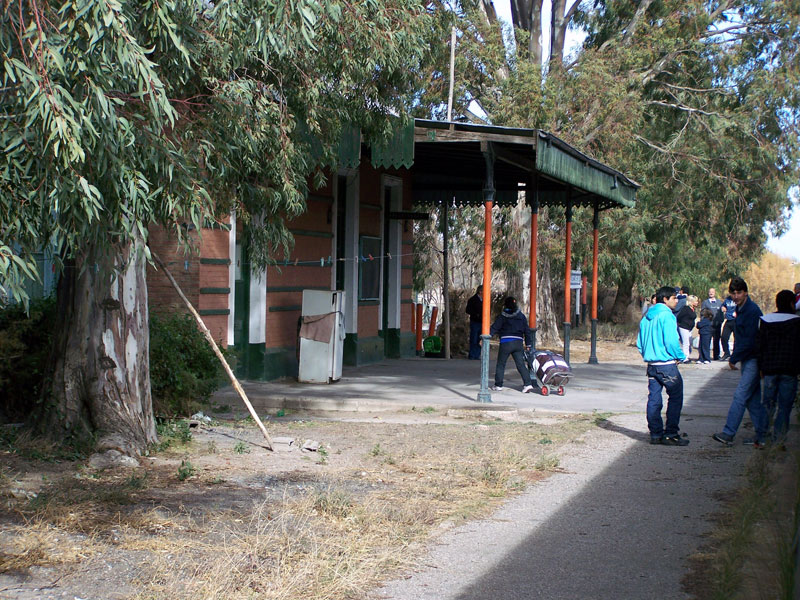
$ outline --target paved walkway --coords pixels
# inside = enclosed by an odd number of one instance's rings
[[[372,598],[388,600],[508,600],[641,599],[688,598],[682,582],[689,569],[688,558],[706,542],[716,512],[721,509],[720,498],[741,485],[745,463],[754,450],[737,443],[733,448],[724,448],[709,438],[723,423],[739,374],[720,361],[707,366],[692,365],[681,368],[685,383],[685,402],[681,426],[692,443],[683,448],[649,445],[644,413],[646,390],[644,366],[618,363],[573,366],[574,377],[565,397],[547,397],[510,390],[493,394],[493,408],[519,411],[614,412],[607,423],[564,449],[560,471],[504,505],[491,518],[466,524],[441,535],[420,555],[420,568],[376,590]],[[306,386],[290,382],[246,385],[251,398],[261,409],[279,406],[362,411],[389,410],[426,406],[454,408],[476,406],[480,363],[461,360],[412,359],[346,370],[341,383],[324,386]],[[512,384],[519,379],[511,366],[505,382]]]

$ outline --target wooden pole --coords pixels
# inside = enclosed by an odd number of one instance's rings
[[[154,251],[151,248],[150,252],[155,263],[164,273],[196,321],[203,334],[221,363],[233,386],[246,406],[251,415],[260,429],[267,443],[267,448],[272,451],[273,449],[271,439],[264,425],[258,416],[240,384],[200,316],[191,303],[185,296],[169,270]]]
[[[570,287],[571,275],[571,268],[572,222],[571,188],[568,192],[567,204],[565,213],[566,221],[565,260],[564,312],[564,358],[569,363],[571,316],[570,308],[571,306],[571,291]]]
[[[532,331],[532,350],[536,350],[537,312],[536,306],[538,291],[537,283],[538,265],[538,215],[539,209],[538,186],[538,177],[534,176],[530,183],[533,188],[532,193],[533,198],[530,204],[531,210],[530,251],[530,273],[529,326]]]

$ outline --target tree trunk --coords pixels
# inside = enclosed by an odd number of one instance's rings
[[[149,317],[147,301],[144,243],[141,237],[134,242],[113,247],[90,245],[83,254],[65,269],[58,286],[58,307],[60,319],[56,333],[50,369],[49,389],[45,387],[45,398],[36,422],[41,431],[57,438],[84,442],[95,439],[97,452],[115,450],[127,456],[135,456],[144,452],[149,444],[157,441],[150,391],[149,368]]]
[[[537,347],[544,347],[557,348],[562,345],[559,333],[559,325],[553,305],[550,260],[546,252],[540,252],[538,259],[537,284]]]
[[[616,324],[624,323],[628,317],[628,312],[632,299],[632,292],[634,283],[633,278],[627,275],[623,275],[618,283],[618,287],[616,297],[610,313],[610,320]]]

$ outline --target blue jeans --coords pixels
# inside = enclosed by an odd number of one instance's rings
[[[775,374],[777,375],[765,375],[763,379],[763,402],[768,420],[772,420],[777,402],[777,417],[775,415],[773,440],[779,441],[784,439],[789,428],[791,411],[793,407],[798,385],[797,377],[792,375]]]
[[[469,349],[468,358],[472,360],[476,360],[480,359],[481,355],[480,339],[482,324],[483,323],[470,321],[469,342]]]
[[[495,386],[503,386],[504,375],[506,364],[510,354],[513,358],[517,369],[521,376],[525,386],[531,385],[531,377],[524,356],[524,348],[522,340],[514,340],[516,341],[502,342],[499,345],[495,374]]]
[[[647,421],[651,438],[660,438],[665,435],[670,436],[678,434],[680,417],[683,401],[683,381],[676,364],[669,364],[665,365],[648,365],[647,369],[648,383]],[[662,408],[662,389],[666,390],[668,396],[666,430],[665,430],[661,414]]]
[[[754,425],[756,440],[763,443],[766,439],[767,429],[767,414],[762,403],[759,367],[755,358],[751,358],[742,361],[740,365],[741,377],[733,396],[726,423],[723,429],[723,433],[733,439],[740,425],[746,408]]]

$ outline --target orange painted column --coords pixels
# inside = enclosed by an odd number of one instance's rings
[[[536,307],[538,291],[537,283],[538,263],[538,213],[539,209],[538,202],[538,179],[534,178],[533,184],[535,187],[533,191],[533,200],[531,204],[530,259],[530,285],[529,312],[529,326],[532,331],[532,351],[536,348],[537,314]]]
[[[481,331],[483,335],[489,335],[491,318],[491,283],[492,269],[491,258],[492,236],[492,212],[493,202],[489,201],[484,204],[485,209],[484,220],[485,218],[484,231],[484,265],[483,280],[482,326]]]
[[[598,277],[599,267],[598,263],[599,247],[599,212],[597,203],[595,202],[593,222],[593,248],[592,271],[592,286],[591,309],[591,343],[590,356],[588,362],[591,364],[597,364],[598,362],[596,351],[598,312]]]
[[[431,319],[429,326],[429,331],[428,336],[432,336],[436,335],[436,326],[438,315],[438,307],[435,306],[432,308]]]
[[[564,307],[564,358],[569,363],[570,332],[571,326],[571,315],[570,311],[571,303],[571,292],[570,288],[571,268],[572,220],[572,210],[571,197],[568,196],[566,211],[565,265]],[[567,193],[571,196],[571,190]]]
[[[416,305],[416,327],[415,331],[416,335],[416,350],[419,355],[422,351],[422,327],[423,305],[421,302]]]
[[[482,142],[481,147],[486,166],[486,179],[483,191],[484,209],[484,253],[483,276],[483,296],[481,338],[481,382],[476,401],[486,403],[491,402],[491,395],[488,384],[489,372],[490,346],[491,292],[492,270],[492,210],[495,196],[494,173],[494,164],[495,158],[494,149],[491,142]]]

